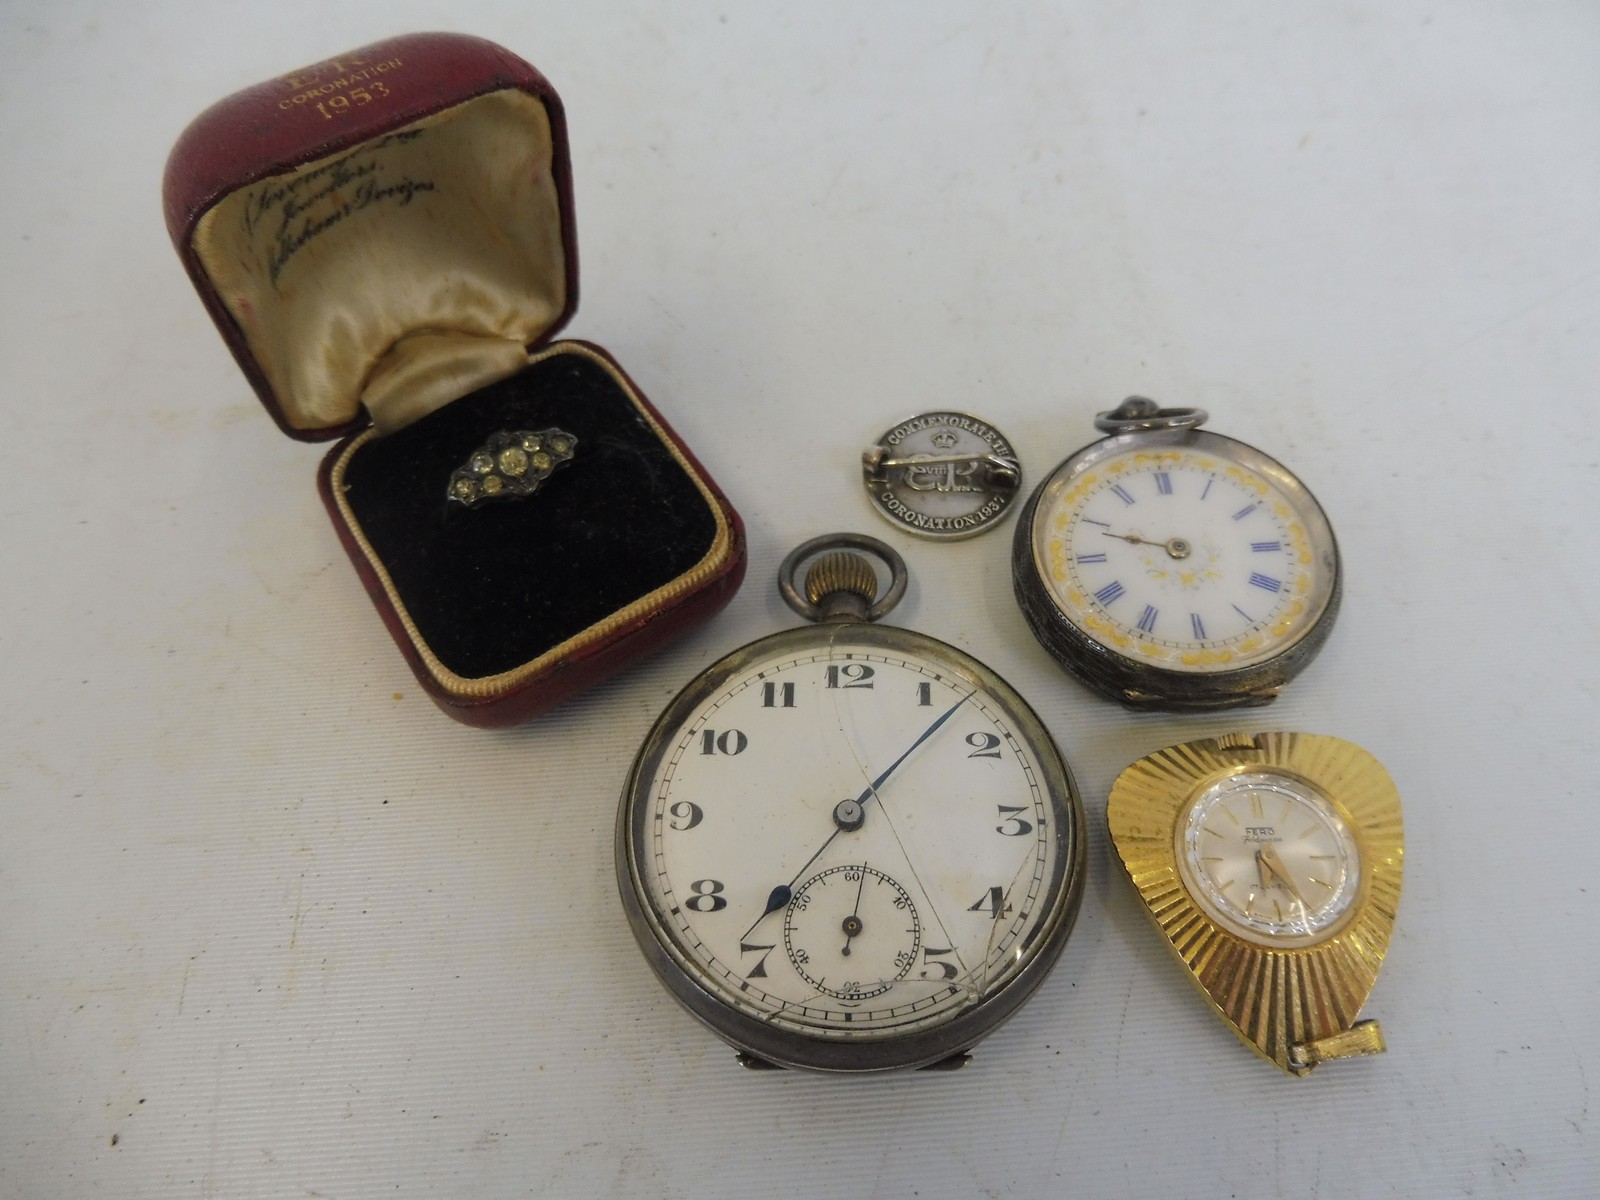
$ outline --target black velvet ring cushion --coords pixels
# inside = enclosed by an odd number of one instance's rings
[[[514,671],[608,621],[701,565],[727,531],[706,492],[633,395],[621,373],[590,347],[565,343],[547,349],[519,373],[466,395],[395,433],[357,437],[334,469],[334,489],[341,509],[422,647],[448,672],[469,681]],[[529,496],[468,506],[446,499],[451,474],[497,431],[562,429],[576,437],[575,455]]]

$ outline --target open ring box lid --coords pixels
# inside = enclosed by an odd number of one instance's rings
[[[256,86],[219,102],[189,125],[170,154],[163,187],[168,230],[198,293],[260,399],[284,433],[301,440],[341,439],[324,458],[319,480],[327,510],[377,608],[424,689],[448,714],[473,725],[506,726],[534,716],[721,609],[737,588],[745,569],[742,524],[720,490],[619,365],[597,345],[551,339],[577,306],[577,267],[568,148],[562,106],[550,84],[528,64],[490,42],[450,33],[396,37]],[[470,506],[446,498],[452,474],[497,432],[562,429],[577,439],[573,456],[531,495]]]

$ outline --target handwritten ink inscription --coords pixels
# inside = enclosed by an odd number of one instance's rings
[[[438,190],[435,181],[386,172],[383,150],[391,146],[404,145],[425,136],[426,131],[418,130],[388,135],[292,179],[268,183],[247,198],[243,216],[245,233],[257,245],[265,244],[269,279],[275,287],[285,266],[309,243],[358,213],[383,203],[407,207],[417,195]]]

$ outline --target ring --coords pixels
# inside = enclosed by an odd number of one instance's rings
[[[552,473],[573,459],[577,438],[558,427],[536,431],[521,430],[497,432],[452,473],[447,492],[447,501],[462,503],[470,508],[493,501],[523,498],[535,492]]]

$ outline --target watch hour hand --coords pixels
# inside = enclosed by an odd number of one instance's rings
[[[745,937],[752,932],[761,919],[785,907],[792,897],[791,887],[781,884],[772,889],[762,914],[746,933]]]
[[[1297,902],[1304,908],[1308,907],[1307,902],[1292,879],[1275,848],[1269,844],[1261,847],[1257,854],[1258,861]]]

